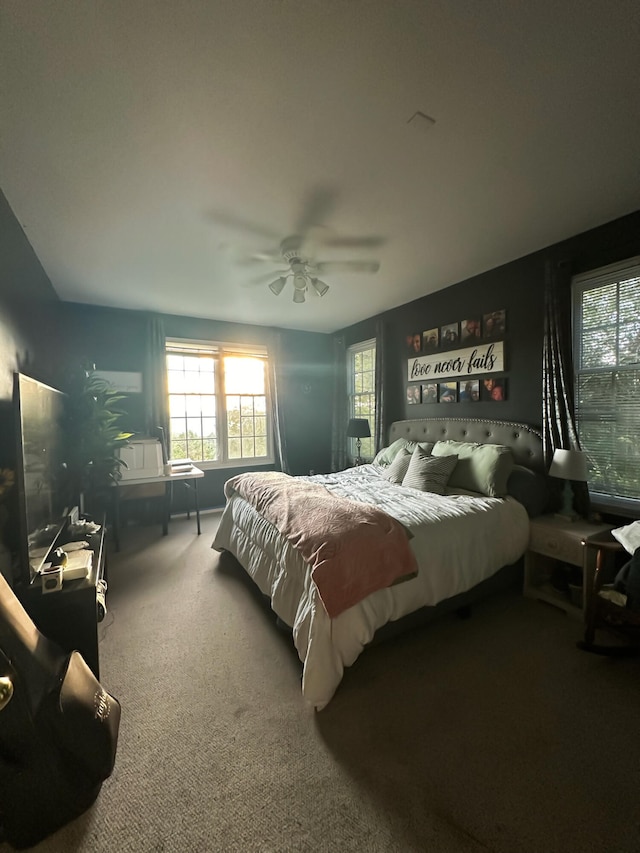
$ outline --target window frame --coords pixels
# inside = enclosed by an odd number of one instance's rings
[[[215,460],[200,460],[190,457],[200,469],[207,470],[252,467],[276,464],[274,445],[272,403],[270,383],[269,356],[266,346],[167,337],[165,344],[165,358],[166,396],[168,407],[170,397],[166,357],[171,354],[178,355],[212,357],[216,363],[214,367],[214,384],[216,431],[219,458]],[[244,396],[228,394],[225,390],[225,381],[224,360],[225,356],[260,358],[264,361],[265,375],[265,407],[267,450],[267,456],[240,457],[229,457],[229,442],[227,418],[226,396]],[[169,427],[168,446],[170,453],[171,443],[171,418],[169,417]]]
[[[373,361],[372,373],[373,377],[373,392],[365,392],[373,398],[373,411],[368,417],[370,425],[371,439],[361,439],[363,445],[361,458],[366,461],[371,461],[375,456],[375,426],[376,410],[378,403],[375,390],[376,378],[376,337],[347,346],[347,382],[348,418],[363,417],[355,412],[355,397],[360,396],[355,390],[355,379],[356,375],[354,361],[357,354],[372,349]],[[347,438],[347,453],[350,460],[355,460],[357,457],[356,438]],[[365,442],[370,442],[372,453],[365,452]]]
[[[602,482],[596,487],[592,473],[594,456],[602,458],[597,446],[590,446],[586,434],[588,424],[608,422],[611,426],[612,437],[616,439],[629,434],[628,423],[640,422],[640,401],[630,414],[630,408],[615,406],[617,386],[628,380],[640,382],[640,361],[628,362],[620,361],[621,351],[620,332],[625,323],[620,316],[620,285],[633,279],[640,278],[640,255],[621,262],[599,268],[574,276],[571,283],[573,348],[574,400],[576,427],[582,448],[586,452],[588,461],[588,485],[592,504],[599,509],[636,517],[640,508],[640,497],[612,493],[620,482],[619,478],[612,482],[611,488],[603,491]],[[583,341],[585,337],[583,319],[584,293],[612,285],[616,287],[616,307],[614,323],[603,321],[602,329],[615,329],[615,363],[589,366],[583,366]],[[586,377],[607,376],[611,376],[610,401],[605,400],[599,405],[581,402],[582,380]]]

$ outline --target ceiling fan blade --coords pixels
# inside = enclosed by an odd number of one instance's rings
[[[287,269],[285,270],[272,270],[255,277],[239,285],[244,288],[267,284],[280,277],[286,277],[291,275],[291,269]]]
[[[278,244],[280,238],[279,234],[271,229],[259,223],[256,223],[230,212],[215,210],[210,210],[205,213],[207,219],[224,227],[243,231],[261,236]]]
[[[381,264],[377,261],[361,260],[355,260],[351,261],[333,261],[319,262],[314,265],[315,269],[322,273],[357,272],[376,273],[379,269]]]
[[[273,263],[281,263],[283,260],[281,252],[275,249],[273,250],[268,250],[256,252],[248,256],[248,259],[252,261],[265,261]]]
[[[381,246],[385,243],[385,238],[375,235],[369,235],[371,236],[353,237],[327,236],[322,242],[323,246],[339,248],[375,248]]]
[[[308,232],[312,227],[322,225],[334,209],[337,196],[335,191],[326,187],[316,187],[309,192],[304,202],[303,208],[297,221],[295,231],[304,238]]]

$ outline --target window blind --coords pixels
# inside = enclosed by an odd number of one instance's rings
[[[595,502],[618,509],[627,508],[636,510],[640,504],[640,256],[623,262],[574,277],[573,282],[574,317],[574,359],[576,378],[576,420],[581,443],[588,459],[590,491]]]

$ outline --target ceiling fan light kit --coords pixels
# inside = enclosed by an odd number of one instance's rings
[[[284,238],[277,249],[256,252],[249,256],[252,261],[262,261],[273,263],[284,261],[285,269],[273,270],[275,278],[266,285],[275,296],[280,296],[290,278],[293,282],[293,303],[304,303],[309,292],[315,296],[324,297],[331,287],[319,277],[336,273],[376,273],[381,265],[377,260],[364,259],[354,260],[322,260],[317,258],[317,252],[323,246],[335,249],[360,247],[371,248],[385,242],[379,237],[338,237],[317,221],[327,213],[327,192],[315,191],[296,232]],[[257,229],[249,223],[251,231]],[[230,218],[231,223],[235,223],[235,217]],[[227,222],[229,217],[223,217],[223,221]]]
[[[274,295],[278,296],[284,288],[289,277],[293,277],[294,290],[293,295],[293,300],[296,304],[305,302],[305,295],[311,286],[319,298],[323,296],[330,290],[329,285],[317,278],[311,276],[305,272],[300,271],[281,276],[267,285]]]
[[[280,294],[284,288],[286,284],[286,278],[287,277],[283,276],[278,278],[272,282],[268,286],[275,296]]]
[[[316,278],[311,278],[311,284],[317,294],[321,297],[325,295],[329,289],[329,287],[327,284]]]

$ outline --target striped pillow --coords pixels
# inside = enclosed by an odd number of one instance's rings
[[[402,449],[395,457],[391,464],[385,469],[381,476],[396,484],[402,484],[404,478],[407,472],[412,456],[406,449]]]
[[[454,455],[438,457],[430,456],[417,446],[413,453],[405,476],[402,482],[402,486],[408,486],[415,489],[440,495],[444,494],[447,483],[456,465],[458,457]]]

